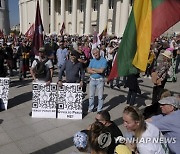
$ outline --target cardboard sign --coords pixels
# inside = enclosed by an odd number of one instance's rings
[[[7,110],[8,102],[9,88],[9,83],[10,79],[8,78],[0,78],[0,108],[3,109]]]
[[[45,83],[40,83],[36,82],[38,83],[33,83],[32,87],[33,91],[32,102],[32,117],[41,118],[56,118],[56,111],[57,93],[57,84],[53,83],[52,83],[48,86],[47,87]]]
[[[82,119],[82,88],[80,88],[80,84],[78,83],[64,83],[62,87],[58,87],[57,111],[57,118],[62,119]]]

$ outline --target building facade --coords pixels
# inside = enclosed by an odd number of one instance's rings
[[[101,33],[107,25],[107,32],[109,35],[113,34],[120,37],[122,36],[131,10],[132,8],[133,0],[39,0],[40,6],[41,15],[45,32],[47,34],[51,34],[55,33],[58,34],[64,21],[65,25],[65,33],[70,34],[75,34],[84,35],[93,34],[93,31],[98,31],[96,32]],[[20,32],[25,33],[32,24],[34,23],[36,11],[37,0],[19,0],[20,27]],[[164,35],[170,35],[175,32],[180,32],[180,22],[170,28]]]
[[[70,34],[74,34],[85,35],[92,34],[95,30],[100,33],[104,30],[107,25],[107,34],[114,34],[118,36],[122,36],[129,16],[129,13],[132,7],[132,0],[39,0],[41,15],[46,35],[50,33],[57,33],[58,35],[64,21],[65,25],[65,33]],[[20,26],[20,32],[25,33],[32,24],[34,23],[36,10],[37,0],[19,0]]]
[[[9,34],[10,30],[10,24],[9,15],[8,0],[0,0],[0,30],[3,30],[4,34],[7,34],[5,35]]]

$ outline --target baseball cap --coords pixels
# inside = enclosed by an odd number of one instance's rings
[[[160,100],[159,99],[159,103],[163,105],[166,104],[174,106],[174,107],[179,109],[180,105],[180,103],[178,99],[176,97],[172,96],[170,97],[166,97]]]

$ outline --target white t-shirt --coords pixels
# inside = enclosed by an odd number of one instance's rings
[[[53,67],[52,61],[50,60],[48,60],[45,64],[47,68],[52,69]],[[40,60],[39,56],[37,56],[33,62],[31,68],[32,69],[34,69],[37,64],[37,63],[36,59]],[[36,82],[42,83],[46,82],[45,81],[38,79],[36,79]]]
[[[146,131],[142,134],[142,139],[141,137],[142,141],[141,139],[142,142],[138,142],[137,144],[137,148],[140,154],[165,154],[165,150],[163,148],[161,143],[159,142],[154,141],[153,143],[153,138],[154,140],[159,138],[160,134],[162,139],[162,135],[159,130],[157,127],[149,123],[147,123],[147,127]],[[147,141],[145,140],[149,139],[152,141]]]
[[[174,49],[176,44],[175,40],[171,40],[169,45],[171,49],[172,47]]]
[[[48,60],[45,64],[47,68],[51,69],[52,67],[53,69],[53,65],[51,60]],[[40,60],[40,57],[38,55],[35,60],[33,62],[31,68],[34,69],[37,63],[36,59]]]
[[[109,53],[111,49],[112,48],[108,47],[106,49],[107,53],[106,58],[108,60],[113,60],[113,54],[111,53],[112,54]]]

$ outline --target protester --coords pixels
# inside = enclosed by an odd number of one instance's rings
[[[120,44],[116,43],[118,42],[112,41],[111,40],[110,45],[107,49],[107,53],[106,56],[107,54],[106,58],[108,62],[107,73],[106,75],[108,76],[109,75],[113,65],[114,61],[116,57],[118,48],[119,47],[118,45]],[[114,87],[114,86],[118,87],[116,88],[120,88],[120,82],[119,84],[120,78],[121,77],[116,77],[115,80],[115,85],[114,84],[114,79],[113,79],[109,81],[110,85],[110,88],[113,89]]]
[[[104,100],[103,102],[104,83],[105,70],[107,66],[107,60],[104,58],[100,56],[100,52],[99,49],[95,48],[94,48],[92,52],[94,57],[90,62],[89,67],[88,65],[87,71],[90,75],[89,90],[89,107],[88,112],[92,112],[94,108],[94,102],[95,92],[97,89],[98,93],[98,105],[97,110],[98,112],[102,110],[103,104]]]
[[[59,47],[56,53],[57,58],[57,62],[58,72],[60,72],[60,70],[63,65],[68,58],[68,51],[64,46],[64,41],[60,41],[59,43]]]
[[[24,40],[18,49],[17,53],[19,60],[19,80],[23,80],[21,79],[26,78],[27,71],[29,71],[29,58],[30,54],[29,56],[29,51],[26,44],[28,42]]]
[[[88,65],[88,59],[87,59],[85,54],[82,49],[82,44],[80,43],[78,43],[78,48],[77,53],[78,51],[79,55],[78,61],[81,62],[84,69],[85,71]]]
[[[130,74],[132,75],[128,75],[127,78],[125,85],[125,87],[128,87],[129,89],[127,97],[127,104],[132,105],[136,104],[135,103],[135,101],[137,94],[137,93],[141,94],[141,89],[140,91],[139,84],[137,79],[139,76],[139,74]]]
[[[82,49],[88,61],[88,63],[91,57],[91,50],[88,44],[88,42],[85,42],[85,43]]]
[[[118,136],[123,136],[122,132],[121,131],[116,124],[112,121],[111,122],[111,118],[109,112],[105,110],[101,110],[103,111],[98,112],[95,119],[96,119],[96,121],[100,122],[106,127],[107,131],[111,134],[112,140],[110,145],[109,145],[107,153],[110,154],[112,154],[113,153],[115,148],[119,143],[116,143],[115,138],[120,137]]]
[[[107,153],[108,147],[110,145],[111,141],[111,136],[108,135],[108,132],[105,127],[101,122],[97,122],[97,121],[92,124],[91,124],[89,136],[89,143],[91,151],[91,154],[109,154]],[[106,134],[107,132],[107,135],[104,139],[104,136],[100,134]]]
[[[45,48],[43,47],[42,46],[39,50],[39,55],[33,62],[31,67],[30,72],[34,81],[36,82],[36,81],[40,82],[44,82],[48,85],[49,85],[51,81],[52,83],[53,69],[53,65],[51,61],[51,60],[48,59],[45,52]]]
[[[149,106],[145,107],[143,115],[144,115],[145,119],[147,119],[155,115],[161,114],[160,104],[158,103],[154,103],[156,104],[153,104]],[[159,96],[158,101],[166,97],[170,97],[172,95],[170,91],[166,89],[162,89],[162,91],[160,91],[160,95]]]
[[[139,153],[140,154],[166,154],[169,150],[167,146],[163,141],[163,143],[159,142],[158,143],[154,142],[153,143],[153,139],[158,139],[162,137],[163,137],[158,128],[153,125],[149,123],[145,122],[144,118],[142,114],[138,108],[130,106],[126,106],[123,112],[123,115],[124,127],[126,127],[127,131],[131,133],[132,133],[132,139],[134,139],[134,141],[130,144],[125,144],[130,147],[132,151],[138,151]]]
[[[177,52],[176,59],[175,73],[177,74],[179,71],[178,69],[180,61],[180,47],[175,51]],[[179,40],[179,42],[180,42],[180,41]]]
[[[70,53],[70,57],[68,61],[67,59],[61,68],[59,74],[59,80],[58,82],[59,86],[62,86],[63,74],[65,70],[65,72],[66,82],[69,83],[80,83],[80,88],[81,86],[82,88],[84,79],[85,73],[82,65],[83,64],[78,61],[79,55],[74,49],[71,49]]]
[[[159,94],[165,86],[167,80],[169,68],[170,68],[171,64],[172,53],[168,50],[166,50],[162,53],[163,57],[163,60],[161,64],[156,68],[152,74],[152,80],[154,84],[153,90],[152,103],[152,104],[157,103],[158,103],[158,100]]]
[[[170,97],[166,97],[160,100],[159,102],[162,113],[162,114],[155,116],[154,116],[149,119],[147,119],[147,121],[152,123],[153,124],[157,127],[158,127],[161,132],[163,133],[167,140],[168,139],[175,139],[175,141],[172,141],[168,143],[169,149],[170,147],[170,152],[174,154],[175,152],[175,154],[179,153],[180,149],[180,112],[179,107],[180,109],[180,102],[177,97],[172,96]],[[178,119],[175,121],[173,120]]]
[[[4,64],[4,63],[7,58],[7,56],[1,46],[0,49],[0,77],[6,77],[7,73],[7,69]]]

